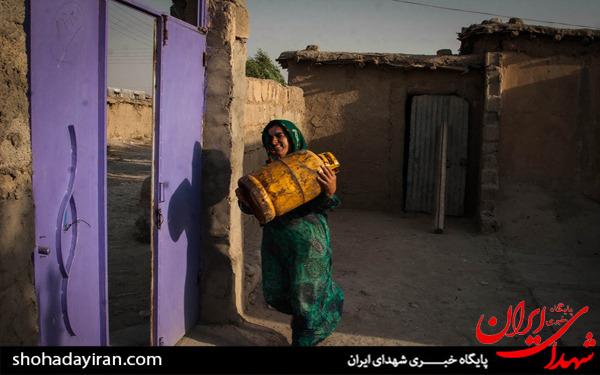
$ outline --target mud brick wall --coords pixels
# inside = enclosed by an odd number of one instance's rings
[[[110,96],[107,99],[107,138],[124,140],[127,139],[138,139],[146,141],[151,141],[152,137],[152,120],[153,116],[152,99],[133,99]]]
[[[409,102],[414,95],[456,95],[469,102],[468,153],[465,208],[466,215],[474,215],[478,204],[478,183],[482,121],[484,82],[482,78],[482,60],[478,55],[462,56],[420,56],[385,54],[378,54],[374,57],[366,54],[308,50],[283,53],[278,60],[286,60],[290,84],[302,88],[305,93],[306,108],[305,121],[305,134],[311,141],[309,146],[317,152],[331,151],[341,163],[341,170],[338,176],[338,194],[345,208],[400,212],[404,209],[405,161],[407,154],[407,129],[409,125]],[[425,64],[439,64],[446,68],[427,68]],[[373,62],[364,62],[370,58],[382,60]]]
[[[31,180],[32,168],[29,116],[26,39],[24,28],[25,6],[23,0],[1,0],[0,5],[0,100],[0,267],[0,345],[37,345],[37,310],[33,282],[34,278],[31,255],[35,245],[34,230],[34,209]]]
[[[243,173],[248,174],[265,165],[266,154],[261,141],[262,131],[268,122],[274,119],[286,119],[296,124],[302,132],[305,126],[304,121],[305,108],[304,93],[301,88],[292,86],[284,86],[273,80],[266,80],[246,77],[246,100],[244,116],[244,162]],[[262,230],[256,219],[252,216],[243,214],[244,239],[245,278],[244,291],[244,301],[247,301],[247,296],[260,279],[260,249]],[[307,142],[310,148],[310,139],[306,138]]]
[[[559,195],[581,195],[596,201],[600,201],[600,147],[600,111],[596,104],[600,99],[600,31],[585,29],[559,29],[551,27],[525,24],[519,19],[511,19],[506,24],[497,18],[463,29],[459,36],[461,43],[461,53],[485,54],[485,83],[480,182],[480,222],[482,230],[491,232],[500,229],[505,218],[497,215],[496,208],[499,198],[531,189]]]
[[[522,184],[541,186],[550,191],[580,193],[596,201],[600,200],[600,110],[597,104],[600,100],[600,51],[593,52],[578,42],[567,52],[557,55],[535,56],[523,49],[504,52],[502,60],[502,111],[498,160],[501,188]]]

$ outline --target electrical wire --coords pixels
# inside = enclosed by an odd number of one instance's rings
[[[475,14],[483,15],[487,16],[509,18],[514,16],[501,15],[490,13],[485,12],[473,11],[462,9],[425,4],[412,1],[402,0],[390,0],[395,2],[400,3],[415,5],[433,8],[461,12]],[[535,19],[518,17],[519,18],[527,21],[545,23],[565,26],[582,28],[591,29],[600,29],[600,27],[596,27],[590,26],[573,24],[551,21],[539,20]]]

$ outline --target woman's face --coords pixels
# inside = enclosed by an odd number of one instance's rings
[[[272,153],[273,153],[280,158],[287,155],[289,151],[289,143],[288,138],[285,131],[281,125],[275,125],[268,130],[269,138],[269,144],[273,146]]]

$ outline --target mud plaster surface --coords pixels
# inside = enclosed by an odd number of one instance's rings
[[[581,195],[559,196],[531,186],[513,186],[500,196],[498,211],[503,226],[496,235],[480,235],[472,218],[447,218],[444,234],[433,234],[433,218],[427,215],[399,213],[389,214],[340,208],[329,214],[333,255],[334,279],[345,291],[344,317],[336,330],[321,346],[418,345],[480,345],[475,336],[477,322],[483,314],[488,319],[494,314],[502,324],[508,308],[524,301],[526,314],[545,306],[547,310],[559,303],[567,304],[576,312],[588,305],[589,312],[581,316],[559,340],[559,345],[581,346],[588,331],[596,332],[600,324],[600,286],[596,275],[600,265],[600,234],[596,231],[600,218],[600,204]],[[150,245],[139,243],[133,235],[141,184],[150,169],[150,146],[121,144],[118,148],[113,144],[108,153],[109,169],[109,280],[111,345],[145,345],[149,342],[150,266]],[[291,341],[290,318],[268,307],[262,298],[259,269],[246,284],[252,287],[245,309],[245,322],[240,325],[197,325],[178,344],[191,346],[288,345]],[[516,336],[499,340],[498,345],[524,345],[525,336]],[[544,339],[557,332],[558,326],[547,326],[539,333]],[[559,315],[548,313],[546,319],[560,319]],[[260,243],[248,244],[256,248]]]

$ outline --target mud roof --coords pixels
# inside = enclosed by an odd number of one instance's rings
[[[461,43],[460,55],[452,55],[451,50],[440,50],[437,55],[418,55],[394,53],[327,52],[314,45],[310,45],[304,50],[283,52],[276,60],[282,67],[287,69],[290,63],[311,62],[317,64],[352,64],[365,65],[369,64],[393,66],[408,69],[415,69],[419,68],[465,70],[482,67],[482,58],[480,54],[474,54],[470,45],[482,37],[487,36],[509,37],[515,38],[526,34],[529,38],[544,37],[556,40],[572,40],[579,41],[585,46],[600,42],[600,30],[586,29],[566,29],[544,26],[525,24],[520,18],[511,18],[507,24],[497,17],[464,28],[458,35],[458,39]]]
[[[465,71],[470,67],[482,67],[482,62],[481,57],[477,55],[452,55],[450,50],[442,50],[438,51],[438,55],[418,55],[383,53],[334,52],[320,51],[319,46],[309,45],[305,50],[284,52],[275,60],[284,68],[288,68],[289,63],[311,62],[317,64],[356,64],[362,66],[369,64],[378,65],[383,65],[411,69],[427,68],[432,69],[445,69]]]
[[[516,18],[511,18],[508,23],[503,23],[501,19],[497,18],[484,21],[480,24],[475,24],[465,28],[458,34],[458,39],[462,41],[466,39],[480,35],[499,34],[512,34],[512,36],[517,36],[521,33],[532,35],[539,35],[550,36],[558,40],[565,38],[580,39],[588,39],[590,42],[594,40],[600,40],[600,30],[587,29],[583,28],[579,29],[568,29],[545,26],[533,25],[525,24],[522,19]]]
[[[575,29],[555,28],[555,27],[525,24],[522,19],[516,18],[511,18],[508,23],[504,23],[500,18],[494,18],[484,21],[480,24],[475,24],[465,28],[458,34],[458,40],[461,42],[460,53],[465,54],[473,53],[473,45],[481,38],[493,37],[514,39],[525,36],[529,39],[534,39],[538,38],[557,42],[564,41],[573,41],[579,43],[583,46],[589,46],[594,42],[597,44],[600,39],[600,30],[586,29],[587,28]]]

